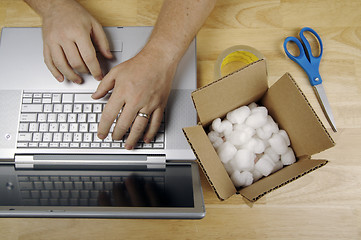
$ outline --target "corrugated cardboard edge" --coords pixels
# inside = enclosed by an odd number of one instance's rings
[[[297,83],[290,74],[290,73],[286,72],[275,84],[277,84],[282,78],[287,77],[292,82],[299,92],[308,106],[310,110],[311,111],[321,127],[322,127],[323,131],[327,136],[329,140],[331,143],[332,144],[325,149],[322,149],[322,151],[327,149],[328,148],[335,146],[335,142],[320,119],[317,114],[316,112],[308,100],[306,96],[303,92],[301,88],[299,87]],[[262,100],[262,104],[265,105],[264,103]],[[273,86],[269,87],[272,88],[272,87]],[[263,100],[264,96],[262,99]],[[314,152],[313,154],[315,154]]]
[[[273,191],[315,170],[327,164],[329,162],[326,160],[312,160],[307,157],[306,158],[300,159],[295,163],[289,166],[283,168],[282,171],[278,171],[267,177],[267,182],[265,178],[259,180],[248,187],[243,188],[238,192],[248,200],[252,202],[256,201],[268,193]],[[274,182],[281,182],[278,184],[271,184]],[[273,179],[277,179],[277,181],[273,181]],[[282,179],[282,181],[278,180]]]
[[[183,128],[183,132],[195,155],[198,163],[206,177],[209,183],[220,200],[224,200],[234,195],[237,191],[229,177],[226,171],[215,150],[209,140],[201,124],[196,126]],[[207,161],[203,161],[200,159],[207,159]]]
[[[241,106],[260,99],[264,95],[268,88],[267,72],[265,59],[260,59],[236,71],[193,91],[191,95],[193,103],[198,115],[200,123],[204,126],[209,124],[216,118],[223,118],[228,112]],[[220,100],[215,94],[222,94],[222,93],[227,95]],[[247,83],[247,89],[243,87]],[[212,113],[208,112],[212,108]],[[229,85],[233,85],[231,89]]]
[[[324,125],[320,119],[312,106],[305,95],[302,90],[298,85],[297,83],[290,74],[288,72],[284,74],[286,75],[291,79],[293,83],[302,95],[313,113],[314,113],[314,117],[315,116],[322,127],[324,131],[328,137],[329,139],[333,144],[333,145],[337,144],[335,142],[329,133]]]

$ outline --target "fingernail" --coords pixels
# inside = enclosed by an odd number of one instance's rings
[[[133,148],[133,146],[126,144],[125,147],[127,150],[132,150]]]
[[[100,81],[103,79],[103,75],[100,75],[94,78],[97,80]]]
[[[113,56],[111,52],[109,48],[107,51],[106,51],[109,56],[113,57]]]
[[[145,144],[146,143],[150,143],[151,141],[151,139],[145,138],[144,139]]]
[[[98,134],[98,138],[103,139],[106,137],[104,134]]]
[[[63,82],[64,80],[65,79],[61,76],[59,76],[55,78],[60,82]]]

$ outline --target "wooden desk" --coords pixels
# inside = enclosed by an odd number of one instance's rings
[[[213,66],[217,57],[224,49],[237,44],[250,45],[262,52],[266,57],[268,62],[269,84],[273,84],[284,72],[290,72],[302,89],[326,126],[331,131],[311,88],[305,73],[284,54],[282,45],[285,36],[296,35],[302,27],[309,26],[315,29],[321,35],[324,45],[324,54],[320,68],[326,90],[335,118],[339,132],[335,134],[330,132],[337,145],[333,148],[315,156],[331,160],[326,166],[295,181],[263,197],[251,208],[245,204],[240,195],[223,202],[219,201],[203,177],[203,187],[207,213],[203,220],[114,220],[92,219],[0,219],[0,239],[191,239],[361,239],[361,54],[361,1],[357,0],[305,0],[301,1],[293,0],[220,0],[213,12],[198,35],[198,75],[199,87],[213,80]],[[105,26],[154,25],[162,1],[158,0],[89,0],[80,2]],[[21,0],[0,0],[0,26],[41,26],[40,18]],[[2,79],[2,84],[6,84],[6,80]]]

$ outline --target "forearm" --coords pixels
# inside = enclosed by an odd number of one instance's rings
[[[66,2],[77,2],[74,0],[61,0],[63,1],[55,0],[22,0],[26,3],[37,13],[42,17],[47,13],[50,13],[53,6],[57,4],[63,4]]]
[[[152,49],[152,50],[163,51],[166,55],[172,61],[178,62],[199,30],[202,26],[206,19],[213,9],[216,2],[216,0],[184,0],[180,1],[178,0],[164,0],[164,2],[155,25],[154,29],[146,47]]]

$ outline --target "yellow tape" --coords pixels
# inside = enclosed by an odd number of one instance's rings
[[[255,49],[248,46],[234,46],[227,49],[220,54],[217,60],[215,67],[215,78],[218,79],[231,73],[247,65],[265,57]]]

